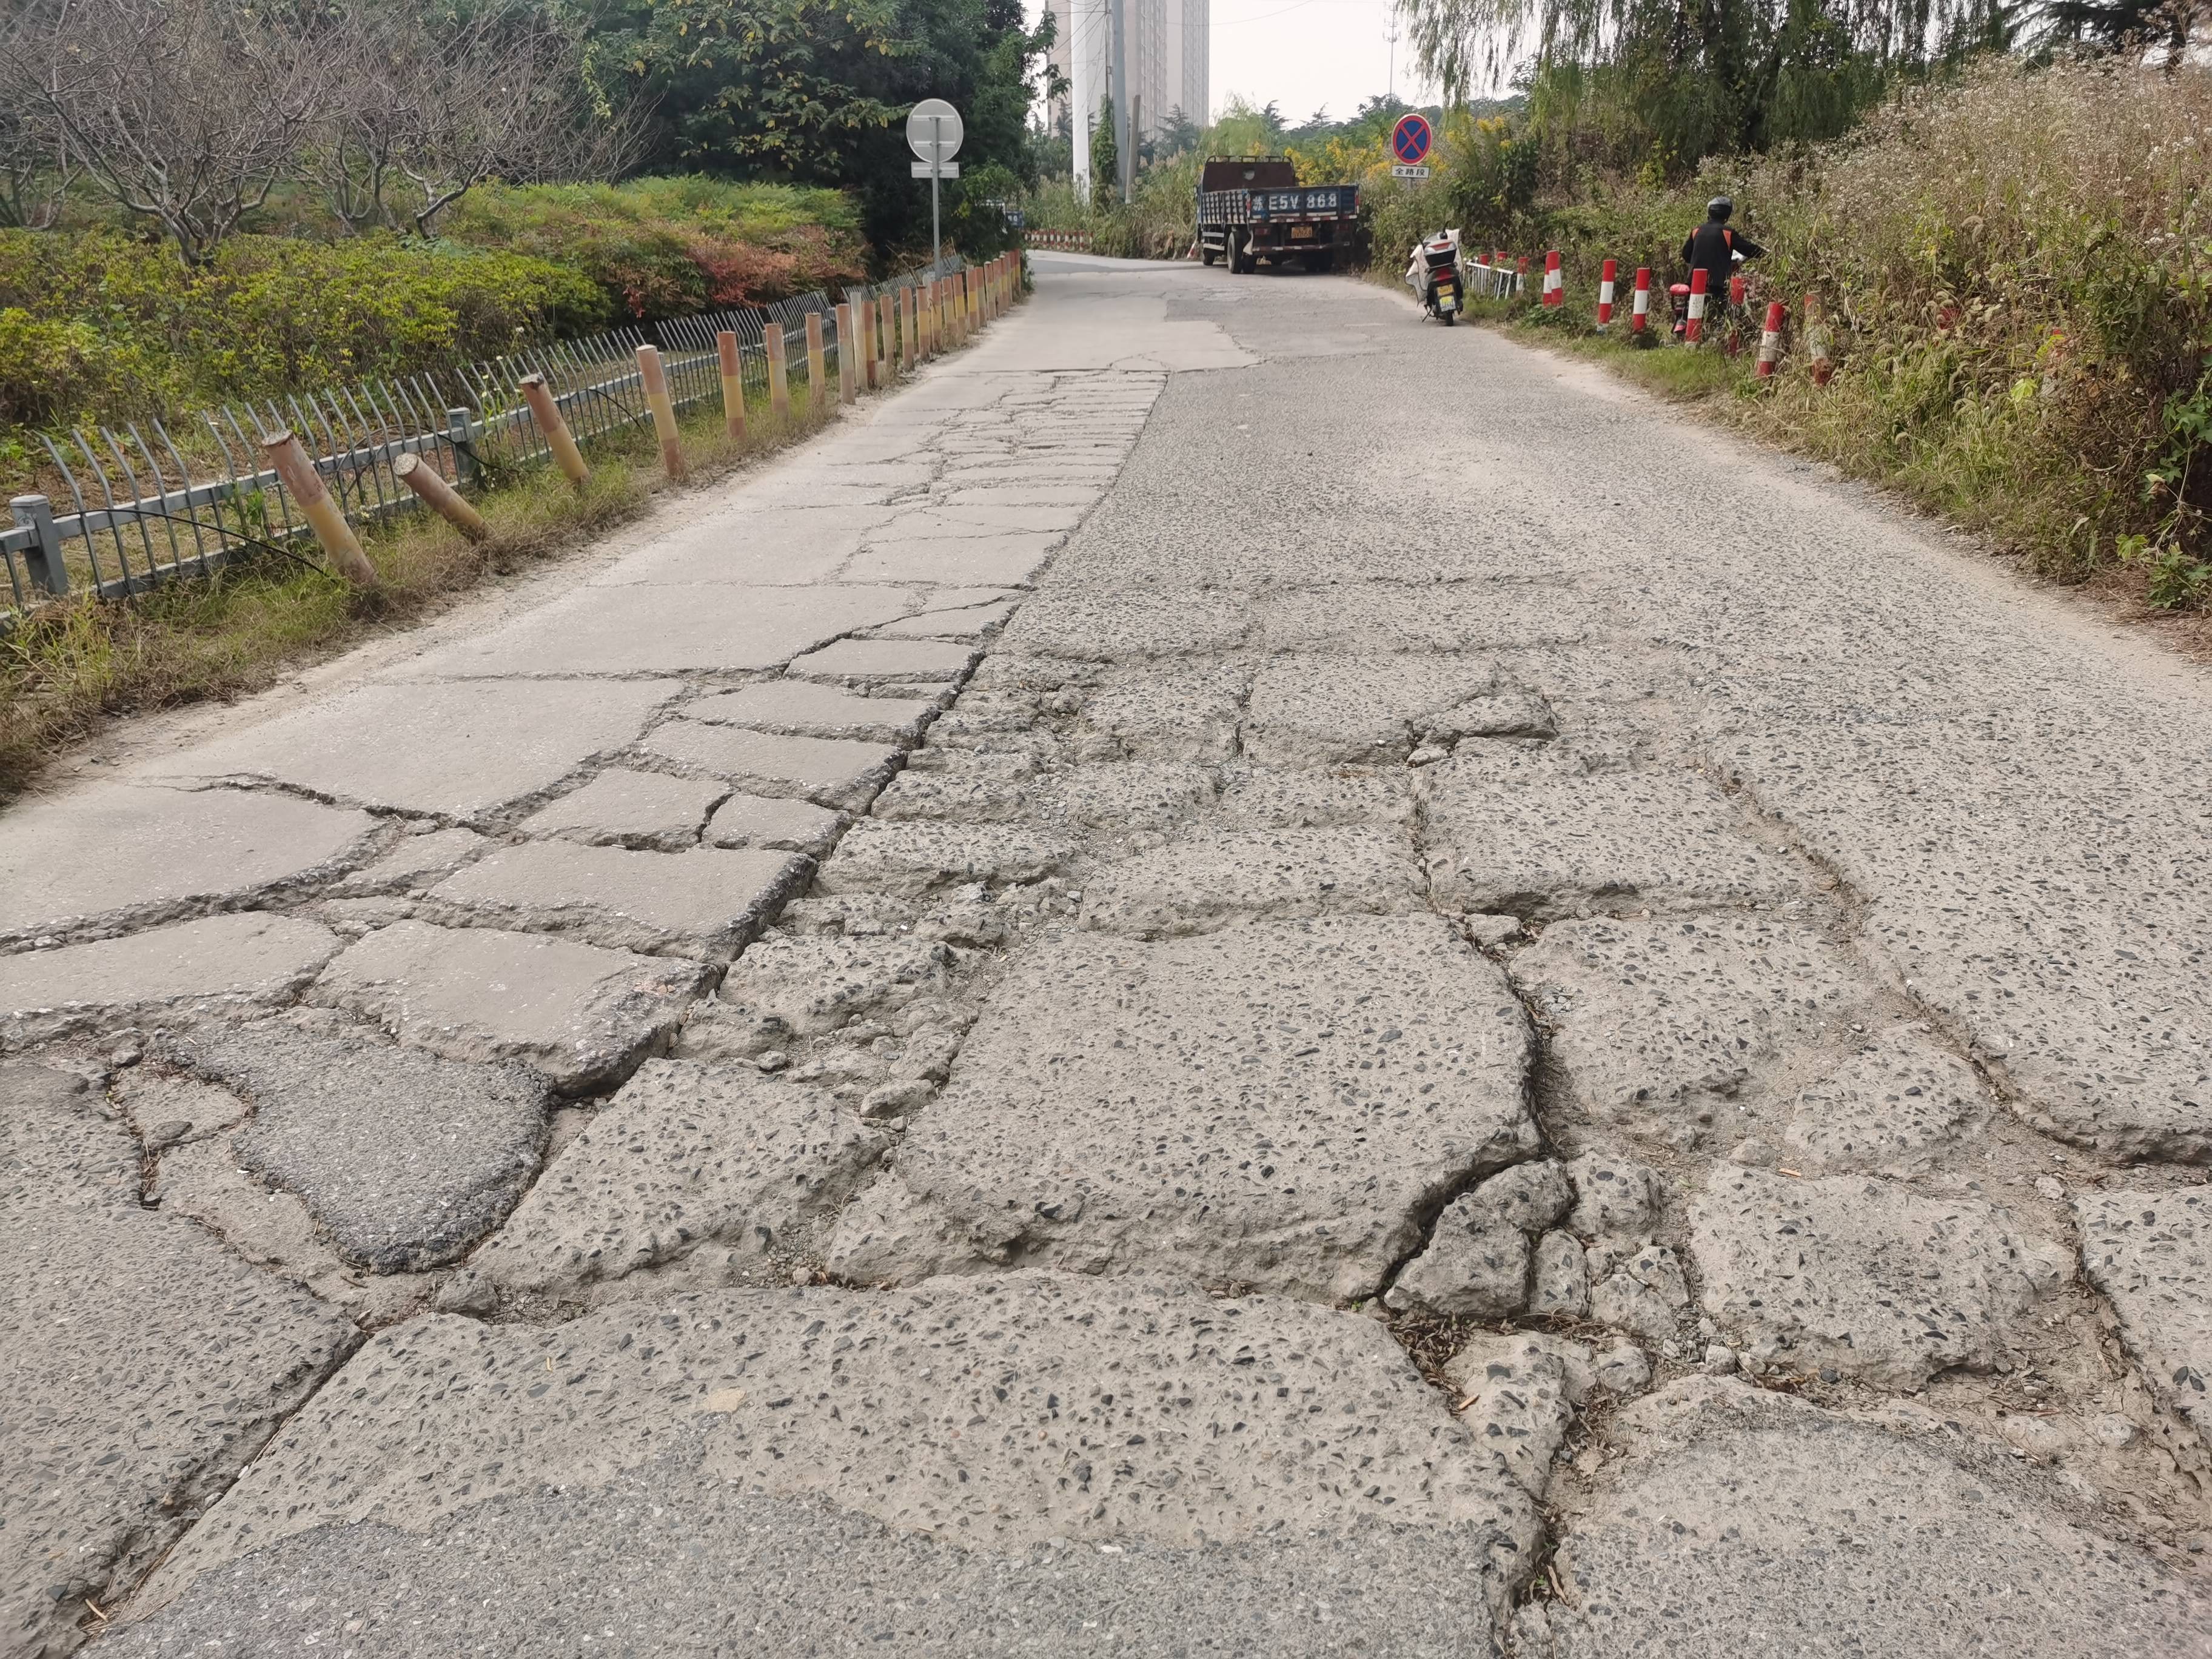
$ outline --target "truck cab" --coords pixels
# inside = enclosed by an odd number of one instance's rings
[[[1295,259],[1310,271],[1330,270],[1350,249],[1357,223],[1358,191],[1355,185],[1300,185],[1291,161],[1281,156],[1210,157],[1202,163],[1197,190],[1198,247],[1202,263],[1225,262],[1232,271],[1249,270],[1263,261],[1278,264]]]

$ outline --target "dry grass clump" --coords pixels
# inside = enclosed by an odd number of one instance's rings
[[[1547,213],[1521,238],[1565,248],[1572,280],[1587,290],[1603,257],[1652,266],[1657,284],[1678,278],[1680,244],[1714,192],[1735,196],[1739,225],[1769,251],[1753,268],[1762,296],[1788,301],[1796,332],[1804,294],[1820,294],[1832,321],[1840,368],[1825,389],[1803,374],[1802,350],[1767,395],[1740,411],[1754,428],[1821,455],[1853,474],[1900,486],[1924,504],[2021,552],[2039,574],[2070,581],[2115,570],[2155,607],[2212,605],[2212,214],[2203,189],[2212,171],[2212,71],[2192,66],[2166,73],[2109,60],[2033,69],[2000,59],[1949,83],[1916,89],[1876,113],[1846,139],[1814,152],[1711,163],[1693,183],[1671,191],[1625,185]],[[1587,329],[1586,307],[1576,303],[1545,325]],[[1729,381],[1748,391],[1749,356]]]

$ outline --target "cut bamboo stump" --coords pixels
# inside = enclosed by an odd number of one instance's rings
[[[817,416],[824,413],[827,404],[826,365],[823,323],[821,313],[811,311],[805,314],[805,329],[809,377],[809,402],[811,410]]]
[[[365,556],[351,527],[325,488],[319,474],[295,434],[284,430],[264,441],[264,447],[273,469],[311,526],[329,560],[346,580],[357,588],[373,588],[379,585],[376,573]]]
[[[588,481],[589,469],[542,374],[525,376],[517,383],[534,420],[544,436],[557,468],[575,485],[580,488]]]
[[[734,331],[718,331],[717,345],[726,431],[731,438],[742,442],[747,434],[739,342]]]
[[[489,533],[485,521],[472,506],[460,496],[440,472],[419,454],[409,453],[399,456],[392,464],[393,476],[427,505],[470,540],[482,540]]]
[[[687,471],[677,420],[665,378],[665,368],[657,348],[648,344],[636,348],[641,380],[658,435],[665,474],[671,480],[681,480]]]

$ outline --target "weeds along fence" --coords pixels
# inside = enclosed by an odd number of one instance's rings
[[[173,431],[159,421],[41,436],[56,493],[17,495],[0,537],[8,585],[0,633],[42,605],[74,593],[121,599],[178,580],[207,578],[244,555],[313,545],[304,516],[264,455],[262,442],[284,430],[298,434],[331,498],[358,529],[423,507],[392,470],[410,454],[465,491],[550,461],[550,447],[522,396],[521,381],[539,375],[580,447],[653,426],[635,353],[647,343],[659,347],[672,400],[679,410],[720,403],[723,394],[717,335],[731,331],[739,340],[740,380],[749,405],[769,401],[769,331],[781,331],[793,401],[814,398],[806,331],[809,313],[821,316],[825,397],[835,402],[842,349],[832,300],[817,290],[758,309],[734,308],[525,347],[495,360],[220,406]],[[848,288],[842,297],[858,305],[963,270],[965,261],[954,255],[880,284]]]

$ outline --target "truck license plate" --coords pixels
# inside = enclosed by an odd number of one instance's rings
[[[1315,234],[1315,228],[1308,223],[1291,226],[1289,233],[1291,240],[1311,240]]]

